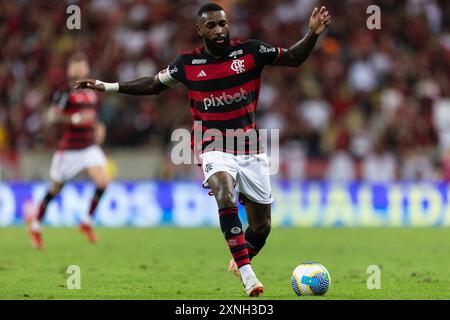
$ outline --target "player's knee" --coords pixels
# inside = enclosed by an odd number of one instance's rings
[[[262,236],[267,238],[269,236],[271,229],[271,223],[270,219],[265,219],[265,220],[255,226],[253,231],[258,234]]]
[[[105,178],[103,179],[102,179],[98,181],[97,181],[96,185],[97,189],[105,190],[108,186],[110,184],[110,180],[109,178]]]
[[[49,194],[53,197],[56,197],[61,191],[64,185],[57,183],[59,184],[55,184],[51,186],[49,190]]]
[[[217,195],[217,200],[219,208],[219,209],[228,208],[236,206],[236,200],[233,194],[234,193],[232,193],[228,191],[224,191],[220,190]]]
[[[96,184],[96,188],[97,190],[101,190],[103,191],[107,188],[108,184],[105,182],[101,182]]]

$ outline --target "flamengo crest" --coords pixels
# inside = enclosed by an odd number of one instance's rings
[[[234,59],[231,65],[231,69],[237,73],[242,73],[246,71],[245,68],[245,61],[244,59],[240,60],[241,59]]]

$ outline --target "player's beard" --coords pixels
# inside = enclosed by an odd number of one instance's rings
[[[227,36],[223,37],[223,43],[218,43],[214,40],[209,40],[208,38],[204,37],[205,44],[209,51],[215,56],[219,56],[223,55],[230,46],[231,41],[230,39],[230,35],[228,34]]]

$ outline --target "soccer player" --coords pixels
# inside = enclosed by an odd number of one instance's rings
[[[135,95],[155,95],[181,82],[188,88],[191,111],[194,121],[194,131],[199,128],[204,132],[214,130],[224,136],[225,140],[236,140],[237,136],[227,137],[227,129],[245,132],[256,129],[254,112],[257,106],[261,72],[266,65],[278,66],[299,67],[308,57],[312,51],[318,38],[327,28],[332,21],[326,7],[315,8],[309,20],[309,30],[305,37],[288,49],[275,47],[258,40],[250,40],[243,42],[230,40],[228,18],[222,7],[212,2],[201,7],[198,12],[197,26],[198,32],[204,41],[204,46],[191,52],[177,56],[169,66],[153,77],[148,77],[129,82],[109,83],[91,79],[77,82],[76,88],[91,88],[99,91],[114,92]],[[250,139],[244,143],[245,151],[238,148],[228,149],[228,144],[218,147],[215,139],[207,137],[200,140],[193,137],[194,147],[200,142],[202,165],[206,186],[210,187],[217,201],[220,226],[233,257],[230,263],[231,270],[240,277],[246,292],[250,296],[257,296],[263,293],[264,289],[251,267],[251,260],[264,246],[271,228],[271,208],[272,198],[269,174],[260,174],[269,166],[267,154],[260,148],[258,135],[250,135]],[[239,201],[245,206],[249,226],[244,233],[238,214],[238,210],[234,192],[236,186]]]
[[[98,100],[97,94],[92,91],[81,91],[72,89],[76,81],[87,77],[90,71],[89,63],[85,55],[81,53],[76,53],[68,60],[67,74],[70,85],[67,90],[55,93],[53,103],[48,112],[48,121],[61,125],[63,130],[58,149],[53,157],[50,170],[51,186],[38,208],[37,213],[27,217],[29,234],[32,246],[38,249],[43,249],[43,242],[41,232],[41,222],[44,217],[49,202],[57,196],[67,181],[83,171],[93,180],[96,186],[96,190],[90,205],[89,214],[82,218],[79,229],[91,243],[96,243],[96,236],[92,227],[92,218],[96,208],[110,180],[106,167],[107,162],[104,154],[99,145],[105,139],[105,126],[96,120]]]

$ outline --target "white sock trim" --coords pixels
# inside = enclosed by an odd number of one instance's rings
[[[86,215],[84,215],[81,219],[81,223],[92,226],[93,224],[93,218],[88,214]]]
[[[239,268],[239,270],[241,274],[242,279],[244,279],[250,276],[255,276],[255,274],[251,266],[251,264],[247,264]]]
[[[31,230],[37,232],[39,232],[41,229],[41,225],[39,221],[40,220],[34,219],[33,219],[31,223]]]

